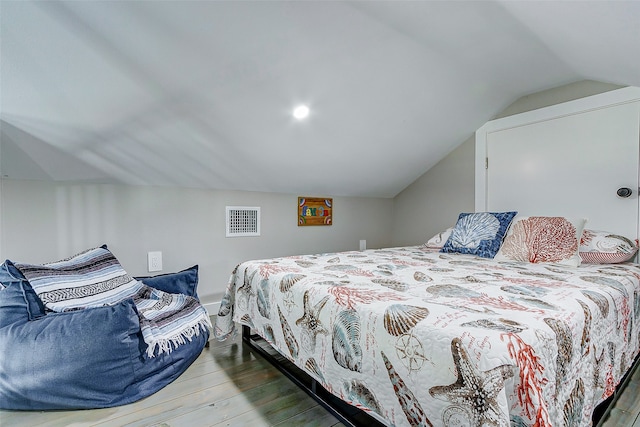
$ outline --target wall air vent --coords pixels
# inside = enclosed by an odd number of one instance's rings
[[[260,207],[226,206],[226,237],[235,237],[260,236]]]

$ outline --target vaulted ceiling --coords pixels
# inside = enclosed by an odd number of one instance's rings
[[[585,79],[640,87],[640,1],[426,1],[422,2],[368,1],[136,1],[0,2],[1,173],[12,178],[71,180],[342,196],[393,197],[473,134],[476,129],[522,95]],[[290,113],[297,104],[309,105],[309,118],[297,122]]]

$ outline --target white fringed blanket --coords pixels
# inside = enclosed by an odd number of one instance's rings
[[[48,310],[59,312],[116,304],[126,299],[133,299],[138,311],[142,335],[148,346],[147,357],[153,357],[164,352],[169,352],[212,326],[207,312],[194,297],[181,294],[166,293],[150,287],[128,275],[110,251],[105,246],[88,250],[65,260],[42,265],[14,264],[16,268],[23,273]]]

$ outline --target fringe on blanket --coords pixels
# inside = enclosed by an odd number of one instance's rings
[[[185,344],[187,341],[191,342],[193,337],[199,336],[201,332],[211,331],[213,328],[209,316],[195,320],[194,324],[184,327],[180,332],[170,337],[161,339],[151,337],[149,331],[142,328],[143,339],[147,343],[148,347],[146,351],[147,357],[152,358],[163,353],[170,353],[181,344]]]

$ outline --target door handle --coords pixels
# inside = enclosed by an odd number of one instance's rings
[[[626,187],[622,187],[617,190],[617,195],[622,198],[627,198],[631,196],[633,192],[630,188]]]

